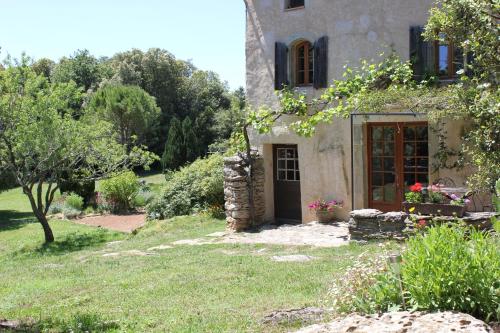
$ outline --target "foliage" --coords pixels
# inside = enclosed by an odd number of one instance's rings
[[[182,144],[183,140],[182,125],[178,118],[174,117],[171,122],[169,130],[167,139],[161,161],[162,163],[163,170],[174,170],[178,168],[182,165],[183,161],[183,149]]]
[[[133,206],[134,201],[140,190],[139,178],[131,171],[126,171],[107,179],[102,180],[99,186],[100,193],[103,195],[105,200],[112,205],[112,210],[119,212],[128,212]]]
[[[323,199],[318,199],[309,204],[308,207],[310,210],[317,211],[328,211],[330,212],[334,210],[334,208],[343,206],[343,202],[342,201],[334,200],[328,201],[328,202]]]
[[[68,195],[64,196],[64,200],[66,205],[69,207],[79,211],[82,211],[84,205],[84,201],[82,197],[77,194],[73,193],[69,193]]]
[[[426,26],[424,35],[429,40],[441,39],[444,33],[445,38],[464,51],[464,59],[469,59],[468,54],[473,54],[473,63],[468,63],[472,67],[465,70],[472,70],[475,77],[480,77],[484,80],[488,81],[492,81],[496,80],[495,76],[500,62],[500,56],[498,52],[498,21],[500,10],[500,5],[498,1],[482,0],[437,0],[431,10],[429,19]]]
[[[167,182],[160,196],[151,203],[148,207],[148,216],[151,218],[163,219],[181,215],[186,215],[215,206],[222,206],[224,202],[223,187],[223,157],[218,154],[213,154],[209,157],[197,160],[191,164],[182,168],[176,172],[168,172],[166,175]]]
[[[62,59],[59,63],[55,65],[51,72],[51,81],[58,83],[68,83],[72,81],[79,87],[83,88],[85,92],[90,89],[95,89],[102,80],[102,79],[106,77],[106,68],[100,61],[90,54],[88,50],[77,50],[71,57]]]
[[[415,310],[436,311],[457,311],[467,313],[487,321],[499,319],[500,257],[497,240],[488,234],[472,228],[468,229],[461,226],[454,226],[438,225],[412,237],[408,240],[406,248],[402,254],[402,263],[400,267],[402,284],[404,291],[405,303],[407,307]],[[403,304],[399,284],[397,272],[387,270],[379,274],[371,275],[372,283],[359,288],[362,290],[356,292],[357,297],[352,303],[353,309],[365,312],[374,312],[403,308]]]
[[[368,250],[352,260],[347,269],[339,276],[335,279],[335,283],[330,289],[328,293],[328,297],[332,302],[332,307],[336,314],[346,314],[354,312],[359,312],[370,313],[376,310],[386,311],[394,304],[399,304],[401,299],[399,288],[392,283],[386,285],[382,285],[377,283],[381,277],[390,281],[394,276],[387,265],[387,260],[389,256],[389,252],[388,243],[378,245],[382,252],[375,255]]]
[[[100,178],[127,167],[138,165],[149,165],[152,161],[151,155],[134,146],[128,155],[125,148],[118,143],[111,125],[103,121],[82,121],[77,119],[71,106],[74,97],[79,95],[79,90],[74,83],[51,83],[43,76],[37,75],[29,66],[30,60],[24,56],[20,62],[8,63],[8,67],[0,73],[0,170],[14,174],[16,181],[30,201],[34,214],[43,227],[47,242],[52,242],[54,238],[46,216],[58,187],[58,182],[70,175],[71,181],[88,181]]]
[[[182,123],[182,146],[184,153],[183,160],[187,162],[191,162],[195,160],[199,155],[199,143],[191,119],[187,116]]]
[[[422,193],[418,192],[414,192],[410,191],[405,193],[405,198],[406,202],[415,204],[424,202],[423,201],[423,197]]]
[[[52,72],[55,66],[55,62],[54,61],[47,58],[41,58],[32,64],[31,66],[34,71],[37,75],[41,75],[46,77],[46,78],[50,79],[51,75]]]
[[[443,203],[444,199],[444,196],[439,192],[437,192],[430,190],[428,192],[428,199],[430,203],[434,203],[438,204]]]
[[[462,227],[437,226],[429,229],[427,233],[414,236],[408,241],[407,248],[403,254],[402,279],[412,304],[419,309],[432,310],[452,310],[468,313],[476,317],[488,320],[499,320],[498,308],[500,303],[499,295],[500,267],[500,254],[498,250],[498,245],[492,237],[485,233],[473,229],[467,230]]]
[[[212,128],[216,141],[220,141],[229,139],[233,132],[240,127],[241,127],[245,120],[246,100],[244,88],[240,87],[233,92],[229,97],[231,102],[230,104],[230,108],[226,109],[222,108],[217,111],[214,115],[214,124]]]
[[[89,102],[87,116],[105,120],[113,125],[117,133],[119,133],[119,141],[122,145],[126,145],[129,149],[135,144],[144,144],[148,134],[154,132],[157,121],[160,115],[160,110],[156,105],[155,99],[139,87],[135,86],[113,85],[108,84],[101,88],[94,94]]]
[[[195,158],[204,154],[210,144],[218,138],[219,121],[214,115],[230,108],[230,95],[227,88],[215,73],[196,69],[191,63],[179,60],[166,50],[152,48],[145,52],[135,49],[114,55],[110,60],[110,65],[114,73],[109,82],[127,85],[138,85],[156,99],[157,104],[161,110],[161,115],[156,129],[147,139],[146,146],[155,153],[161,154],[164,149],[164,142],[160,138],[165,138],[170,130],[173,117],[183,120],[188,116],[194,125],[193,129],[198,140],[199,149],[196,153]],[[181,160],[178,165],[182,165],[187,161]]]

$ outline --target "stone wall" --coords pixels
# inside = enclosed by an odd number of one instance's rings
[[[384,213],[375,209],[363,209],[361,210],[355,210],[350,213],[349,230],[352,240],[373,239],[403,239],[414,232],[415,221],[425,221],[425,225],[444,223],[455,223],[456,218],[449,216],[429,216],[409,215],[403,212],[392,212]],[[491,218],[499,215],[498,213],[488,212],[468,212],[461,220],[466,224],[482,230],[492,229]]]
[[[253,165],[254,181],[254,196],[255,218],[253,224],[250,217],[249,200],[247,181],[248,168],[242,156],[238,156],[229,157],[224,159],[224,188],[225,204],[227,225],[228,229],[238,232],[263,224],[265,210],[264,187],[264,166],[262,157],[259,155],[254,155]]]

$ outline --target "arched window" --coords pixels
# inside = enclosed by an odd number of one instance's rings
[[[303,41],[296,45],[294,50],[295,58],[295,85],[300,86],[311,85],[314,81],[314,51],[311,43],[307,41]]]

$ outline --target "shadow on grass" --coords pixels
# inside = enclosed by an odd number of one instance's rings
[[[31,223],[36,222],[34,215],[30,212],[22,212],[11,210],[0,210],[0,231],[15,230],[20,228],[27,224]]]
[[[93,247],[103,244],[116,238],[113,233],[101,229],[97,229],[94,231],[82,233],[83,232],[74,232],[69,234],[58,236],[56,233],[56,239],[53,243],[37,245],[27,245],[14,252],[13,251],[13,256],[50,255],[61,255],[82,250],[86,248]]]
[[[93,332],[103,332],[116,331],[119,329],[119,325],[117,321],[107,320],[98,314],[94,313],[82,313],[71,316],[69,319],[49,318],[44,318],[37,320],[31,319],[16,321],[8,321],[9,326],[5,325],[3,328],[1,319],[0,321],[0,332],[50,332],[72,332],[76,333]],[[2,322],[7,324],[7,321]]]
[[[52,243],[42,245],[35,249],[35,252],[42,254],[50,254],[54,255],[65,254],[71,252],[79,251],[86,248],[96,246],[104,243],[108,241],[110,237],[110,233],[104,230],[98,229],[92,232],[82,233],[72,233],[58,238]]]

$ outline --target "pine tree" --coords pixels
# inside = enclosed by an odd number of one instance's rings
[[[175,117],[171,120],[167,138],[167,139],[161,161],[162,163],[163,170],[175,170],[179,168],[185,162],[183,150],[183,141],[182,124],[178,118]]]
[[[190,118],[186,117],[182,123],[183,143],[183,147],[185,159],[186,162],[191,162],[195,160],[199,155],[198,139],[195,133],[193,124]]]

